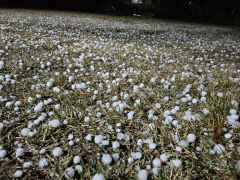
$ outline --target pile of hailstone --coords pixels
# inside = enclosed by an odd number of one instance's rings
[[[196,179],[207,175],[219,179],[222,174],[234,179],[240,168],[240,147],[239,143],[240,115],[239,99],[240,69],[240,35],[235,28],[210,25],[155,21],[141,19],[103,16],[84,14],[75,14],[64,12],[46,12],[14,10],[1,9],[0,18],[0,158],[0,179],[24,178],[29,179],[91,179],[95,180],[114,179],[157,179],[164,175],[170,179]]]

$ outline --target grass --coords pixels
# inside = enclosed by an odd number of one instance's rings
[[[80,164],[83,168],[83,172],[79,174],[75,171],[74,179],[90,179],[97,173],[102,173],[106,179],[136,179],[138,173],[136,168],[147,169],[149,173],[149,179],[238,179],[240,175],[236,165],[240,159],[240,155],[237,149],[240,145],[239,136],[239,128],[234,128],[229,123],[226,117],[230,115],[230,109],[236,109],[239,115],[239,107],[232,104],[233,100],[239,103],[240,99],[240,36],[239,29],[235,27],[192,24],[180,22],[145,19],[139,19],[132,17],[119,17],[68,12],[48,11],[16,10],[1,9],[0,20],[1,33],[0,50],[4,50],[0,58],[5,64],[0,73],[5,79],[0,82],[2,86],[0,97],[0,123],[4,123],[0,133],[0,141],[2,148],[7,151],[7,156],[0,160],[0,179],[12,179],[16,170],[23,170],[23,179],[65,179],[65,170],[69,167],[74,167],[73,158],[78,154],[81,158]],[[181,146],[171,136],[176,135],[182,140],[187,138],[188,133],[194,133],[198,138],[180,153],[175,150],[176,146]],[[37,119],[42,113],[46,113],[46,119],[29,129],[37,131],[33,137],[26,137],[21,134],[21,130]],[[151,174],[152,162],[163,153],[167,153],[169,157],[169,162],[162,162],[158,175]],[[170,115],[183,127],[178,128],[171,124],[164,124],[166,110],[171,111],[175,106],[179,106],[179,112]],[[84,138],[89,134],[105,136],[110,143],[108,146],[100,146],[93,141],[89,142]],[[120,159],[108,165],[104,165],[101,160],[101,155],[106,153],[111,154],[119,153]],[[201,121],[189,121],[182,118],[188,109],[193,114],[199,114]],[[136,145],[139,139],[145,140],[150,137],[157,146],[153,151],[146,142],[142,146]],[[216,143],[222,143],[227,151],[221,154],[210,153]],[[51,103],[43,106],[42,112],[34,112],[34,107],[48,98],[52,99]],[[132,152],[142,152],[142,157],[131,163],[127,163]],[[17,147],[22,145],[25,150],[25,156],[16,158],[15,153]],[[53,157],[52,150],[56,147],[61,147],[64,152],[61,157]],[[22,101],[19,110],[14,110],[14,105],[6,107],[8,101]],[[48,122],[56,118],[61,122],[61,126],[57,128],[49,127]],[[120,103],[126,104],[122,111],[114,105],[112,99],[115,95]],[[48,159],[49,165],[40,170],[38,162],[43,157]],[[181,159],[183,165],[178,168],[172,168],[171,164],[173,159]],[[72,89],[72,84],[86,83],[87,88]],[[119,132],[129,136],[129,140],[118,140],[117,136]],[[68,137],[69,133],[74,135],[74,145],[70,147]],[[117,140],[120,144],[120,148],[114,150],[110,144]],[[23,169],[23,162],[31,161],[33,165],[27,169]],[[207,92],[206,101],[201,101],[201,94],[203,90]],[[149,110],[153,110],[157,120],[149,118]],[[220,134],[217,138],[213,137],[217,127],[220,127]],[[188,84],[192,85],[187,94],[182,93]],[[128,114],[131,110],[135,112],[132,120],[128,119]],[[203,115],[202,108],[208,108],[209,114]],[[229,132],[233,136],[227,140],[224,135]],[[54,80],[50,87],[45,86],[50,79]],[[142,83],[144,87],[133,90],[135,86]],[[59,93],[53,92],[53,86],[60,89]],[[198,100],[196,104],[190,103],[194,97]],[[84,122],[85,116],[91,119],[89,123]],[[161,103],[161,108],[156,108],[155,103]],[[43,154],[38,153],[43,148],[47,151]],[[202,151],[195,150],[197,146],[202,147]],[[219,92],[223,93],[223,97],[216,96]],[[157,77],[155,82],[151,82],[152,77]],[[190,99],[185,102],[181,100],[185,97]],[[55,104],[60,104],[60,109],[55,108]],[[198,91],[199,85],[203,85],[203,89]],[[166,96],[170,97],[168,101],[163,100]],[[69,79],[70,75],[74,78],[70,83]],[[33,98],[32,102],[28,101],[29,97]],[[140,104],[136,104],[136,100],[140,100]],[[176,80],[171,80],[174,74]],[[154,129],[148,128],[154,124]],[[95,89],[99,92],[94,95]],[[4,77],[11,74],[10,78]],[[62,123],[67,120],[67,124]],[[121,126],[116,125],[121,122]],[[101,116],[96,115],[100,112]],[[150,169],[146,168],[151,165]]]

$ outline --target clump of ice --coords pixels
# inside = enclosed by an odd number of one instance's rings
[[[102,159],[103,164],[107,165],[111,163],[112,161],[112,157],[108,154],[103,154],[102,157],[101,161]]]
[[[74,164],[79,164],[80,162],[80,156],[75,156],[73,159]]]
[[[83,169],[81,165],[76,165],[75,168],[77,170],[78,174],[81,174],[83,171]]]
[[[41,158],[43,159],[40,159],[38,164],[40,168],[42,168],[48,166],[48,160],[45,158]]]
[[[75,173],[74,169],[71,167],[70,167],[66,169],[65,174],[65,178],[69,179],[73,177],[74,177]]]
[[[166,153],[164,153],[160,155],[160,158],[162,162],[167,162],[169,157]]]
[[[22,148],[17,148],[16,153],[16,157],[19,157],[24,156],[25,152],[26,151]]]
[[[188,134],[187,138],[188,142],[195,142],[196,138],[195,134],[191,133],[192,134]]]
[[[221,144],[217,144],[214,146],[214,150],[217,154],[221,154],[225,152],[225,147]]]
[[[182,161],[179,159],[175,159],[173,160],[172,161],[171,167],[173,167],[171,168],[176,167],[177,168],[181,166],[182,165]]]
[[[6,157],[7,153],[7,151],[5,150],[0,150],[0,159],[2,159]]]
[[[95,174],[92,179],[93,180],[105,180],[104,176],[102,175],[104,174]]]
[[[94,142],[97,144],[101,144],[104,139],[102,135],[97,135],[96,137],[95,135]]]
[[[156,167],[160,167],[161,165],[161,160],[159,158],[155,158],[153,161],[153,166]]]
[[[146,170],[142,169],[143,170],[139,170],[138,173],[138,179],[141,180],[147,180],[148,178],[148,172]]]
[[[15,177],[18,178],[22,177],[23,173],[23,171],[19,170],[17,170],[14,174]]]
[[[3,69],[5,64],[3,61],[0,61],[0,69]]]
[[[58,157],[62,155],[63,153],[63,151],[61,147],[57,147],[55,148],[54,148],[52,152],[55,157]]]
[[[60,126],[60,121],[57,119],[53,119],[55,120],[49,121],[49,126],[56,128]]]

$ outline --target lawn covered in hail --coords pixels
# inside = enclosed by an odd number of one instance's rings
[[[239,112],[240,90],[240,33],[239,28],[158,20],[142,19],[75,13],[0,9],[0,179],[24,178],[29,179],[92,179],[96,180],[111,179],[215,179],[239,179],[240,159],[240,129]]]

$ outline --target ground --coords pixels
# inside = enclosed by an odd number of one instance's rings
[[[132,17],[119,17],[68,12],[0,9],[0,157],[0,179],[10,179],[19,177],[23,179],[62,179],[66,178],[79,179],[91,179],[96,174],[101,174],[108,179],[238,179],[240,166],[240,126],[239,117],[240,85],[240,31],[237,27],[196,24],[155,19],[140,19]]]

